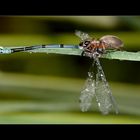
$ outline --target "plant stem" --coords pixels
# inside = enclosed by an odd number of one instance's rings
[[[135,52],[119,51],[110,51],[108,52],[102,56],[102,58],[113,59],[123,60],[134,61],[140,61],[140,52]],[[83,51],[79,49],[63,48],[52,48],[54,49],[46,48],[45,49],[39,48],[41,49],[37,49],[28,51],[28,52],[41,53],[48,53],[46,54],[52,53],[57,54],[72,55],[78,55],[80,56],[82,52]]]

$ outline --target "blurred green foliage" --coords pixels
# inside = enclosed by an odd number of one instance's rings
[[[72,56],[48,54],[26,53],[14,53],[16,54],[4,55],[0,55],[0,107],[0,123],[140,123],[140,110],[139,112],[140,105],[139,101],[140,97],[140,63],[138,62],[113,60],[101,59],[101,63],[103,67],[106,77],[110,84],[114,95],[118,103],[120,113],[119,115],[111,114],[105,117],[101,115],[94,100],[93,102],[93,106],[89,112],[85,113],[80,112],[78,99],[83,85],[87,75],[88,70],[91,64],[90,59],[77,56]],[[99,38],[104,35],[111,34],[118,36],[124,41],[124,50],[133,51],[140,51],[140,16],[0,16],[0,46],[19,46],[45,44],[55,44],[59,43],[70,44],[78,44],[80,40],[76,37],[74,33],[76,29],[87,32],[88,33],[95,38]]]

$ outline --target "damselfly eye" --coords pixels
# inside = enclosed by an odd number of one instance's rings
[[[79,45],[80,46],[86,47],[90,42],[91,41],[83,41],[85,42],[80,42]]]
[[[79,46],[83,46],[83,42],[81,42],[80,41]]]
[[[91,42],[89,41],[85,41],[84,44],[87,45]]]

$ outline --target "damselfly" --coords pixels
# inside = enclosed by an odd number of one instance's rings
[[[48,45],[25,46],[19,47],[0,47],[0,53],[3,54],[9,54],[17,52],[27,51],[34,50],[42,48],[66,48],[81,49],[83,50],[82,55],[85,56],[92,58],[93,62],[91,67],[88,73],[88,76],[84,87],[82,91],[81,90],[80,101],[80,105],[81,109],[83,112],[88,110],[90,108],[92,101],[93,98],[95,97],[98,104],[99,109],[103,114],[107,114],[112,110],[110,109],[114,108],[116,113],[118,113],[118,109],[117,104],[114,98],[113,98],[111,90],[107,81],[101,65],[99,59],[106,51],[107,49],[111,49],[120,50],[122,46],[123,48],[123,43],[118,37],[110,35],[106,35],[102,37],[98,40],[95,39],[90,37],[88,34],[80,31],[76,31],[75,34],[79,37],[81,38],[81,42],[77,45],[52,44]]]

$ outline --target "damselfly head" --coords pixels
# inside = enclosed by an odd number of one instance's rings
[[[88,46],[91,42],[91,40],[85,40],[81,42],[80,41],[79,46],[80,46],[84,48]]]

